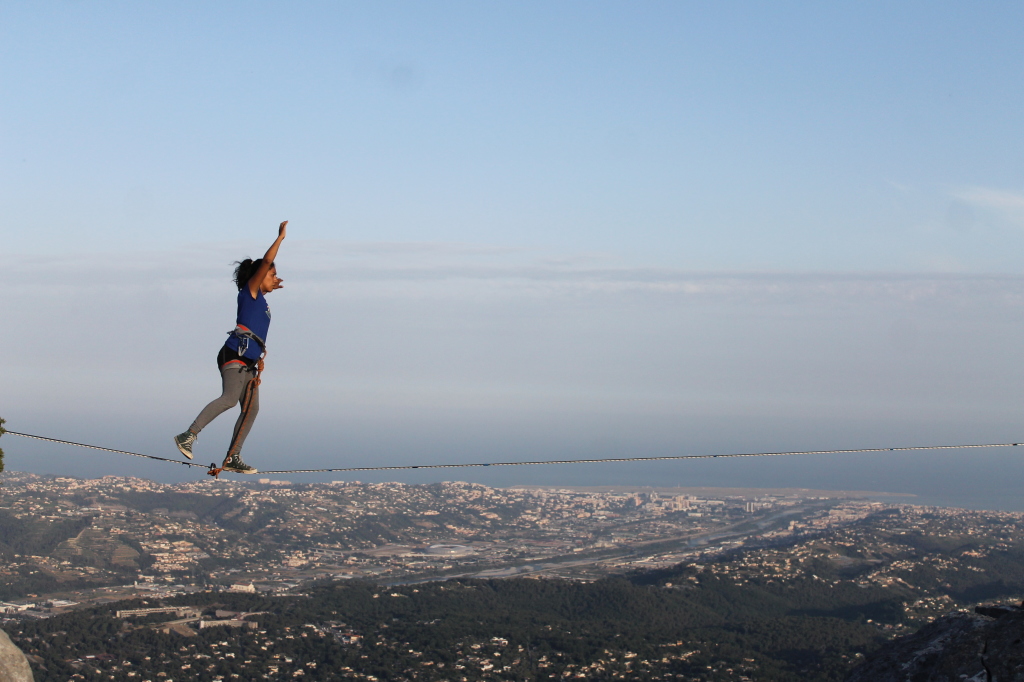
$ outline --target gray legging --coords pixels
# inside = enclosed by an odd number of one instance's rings
[[[189,429],[193,433],[197,434],[218,416],[241,402],[241,412],[236,422],[230,446],[227,453],[228,457],[239,454],[246,438],[259,411],[259,393],[258,384],[254,381],[256,372],[236,362],[221,368],[222,384],[222,395],[208,404],[199,414]]]

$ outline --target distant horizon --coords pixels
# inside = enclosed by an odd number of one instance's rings
[[[811,496],[828,497],[832,496],[845,497],[891,496],[896,497],[916,497],[912,494],[875,491],[820,490],[801,488],[762,488],[750,487],[744,488],[701,486],[695,487],[617,486],[529,485],[519,484],[508,486],[487,486],[527,490],[551,490],[562,489],[581,492],[632,492],[636,491],[665,492],[679,492],[687,494],[708,491],[715,491],[719,494],[739,497],[741,492],[752,492],[767,496],[789,496],[798,493]],[[270,483],[264,483],[259,480],[264,477],[257,474],[247,478],[230,479],[231,483],[278,486],[291,485],[377,485],[389,483],[400,485],[415,485],[454,484],[473,484],[473,481],[449,480],[426,483],[406,483],[398,481],[372,482],[352,480],[318,481],[297,482],[278,479],[272,479]],[[82,480],[99,480],[105,478],[128,478],[166,485],[174,485],[143,477],[109,474],[88,478],[70,475],[54,474],[38,474],[30,472],[5,470],[0,476],[5,474],[60,478],[64,477]],[[203,482],[214,484],[225,481],[218,480],[198,479]],[[734,495],[727,491],[735,491]]]
[[[1024,6],[1014,3],[820,4],[589,3],[584,5],[437,3],[188,4],[131,6],[102,1],[0,5],[3,143],[0,147],[0,285],[5,293],[0,335],[0,413],[14,430],[177,459],[172,441],[221,390],[214,359],[236,317],[234,262],[263,255],[284,219],[291,222],[275,263],[285,286],[267,297],[272,313],[260,412],[242,454],[258,470],[480,461],[577,459],[1021,441],[1024,374],[1024,138],[1018,133],[1024,93],[1017,87]],[[761,461],[614,464],[466,474],[487,485],[650,485],[895,490],[946,506],[1024,510],[1024,469],[1017,454],[955,450]],[[114,470],[173,482],[192,475],[108,456],[4,439],[11,468],[86,476]],[[197,462],[222,462],[231,436],[233,411],[201,431],[194,450]],[[433,480],[434,473],[412,471],[394,475],[409,482]]]

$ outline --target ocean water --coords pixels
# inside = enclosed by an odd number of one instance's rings
[[[303,482],[349,481],[422,483],[458,480],[497,486],[527,485],[585,486],[795,488],[868,491],[900,495],[883,499],[940,506],[1024,512],[1024,446],[994,448],[725,458],[665,461],[473,467],[469,468],[264,475],[275,479]],[[700,454],[945,444],[958,442],[950,434],[914,435],[891,434],[884,440],[877,435],[837,433],[833,439],[785,440],[777,437],[739,442],[705,442],[686,447],[672,444],[622,445],[623,441],[604,446],[582,444],[576,447],[540,442],[528,447],[521,445],[458,447],[459,443],[401,443],[381,435],[376,443],[364,433],[357,444],[350,438],[337,443],[311,442],[309,438],[289,442],[283,430],[275,435],[271,428],[253,436],[245,451],[245,460],[263,470],[349,466],[376,466]],[[166,482],[207,479],[204,470],[8,436],[2,440],[8,470],[79,476],[130,475]],[[127,429],[114,435],[80,423],[58,430],[55,437],[181,459],[171,443],[172,429],[155,438],[150,428]],[[221,458],[220,449],[228,440],[229,419],[219,429],[211,428],[200,436],[196,461],[206,464]],[[1011,442],[1003,433],[1004,438],[987,442]]]

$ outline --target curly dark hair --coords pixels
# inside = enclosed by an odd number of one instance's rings
[[[263,262],[262,258],[254,260],[248,259],[235,262],[234,279],[238,289],[241,290],[246,287],[249,281],[259,268]],[[274,267],[272,262],[271,267]]]

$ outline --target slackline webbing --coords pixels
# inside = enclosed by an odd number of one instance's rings
[[[993,443],[989,444],[976,444],[886,447],[774,452],[736,453],[633,457],[519,461],[380,466],[278,470],[260,470],[260,474],[318,473],[458,468],[600,463],[683,460],[697,459],[837,454],[907,451],[995,448],[1020,446],[1022,443]],[[214,468],[202,464],[63,440],[6,430],[8,434],[44,441],[104,451],[201,468]]]
[[[6,434],[16,435],[32,439],[56,443],[121,454],[184,465],[193,467],[206,468],[208,467],[202,464],[186,461],[167,458],[98,446],[85,444],[64,440],[5,430]]]

